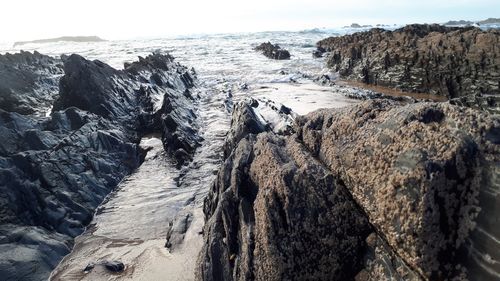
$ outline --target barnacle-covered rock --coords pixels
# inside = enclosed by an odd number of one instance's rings
[[[318,48],[329,52],[327,63],[330,68],[339,73],[342,78],[371,84],[391,87],[405,91],[435,94],[450,98],[454,98],[471,95],[500,95],[500,74],[498,67],[500,63],[500,32],[496,30],[485,31],[474,27],[447,27],[439,25],[422,25],[414,24],[392,31],[377,28],[344,36],[327,38],[317,43]]]
[[[498,230],[500,225],[496,215],[498,203],[498,168],[500,161],[500,119],[483,112],[444,103],[421,102],[409,104],[386,100],[376,100],[345,108],[319,110],[296,119],[294,135],[278,135],[268,131],[257,133],[241,128],[234,131],[249,132],[231,143],[232,150],[222,166],[205,202],[206,223],[204,232],[205,244],[200,254],[197,275],[200,280],[427,280],[469,279],[494,280],[498,275]],[[233,126],[247,126],[250,122],[233,122]]]

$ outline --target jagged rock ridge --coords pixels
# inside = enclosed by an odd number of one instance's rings
[[[498,96],[500,92],[500,73],[498,67],[500,63],[500,32],[496,30],[483,31],[479,28],[471,27],[461,28],[436,25],[418,25],[414,24],[392,31],[375,28],[369,31],[338,37],[332,37],[320,41],[316,44],[320,49],[330,52],[327,62],[328,66],[339,73],[342,78],[372,84],[391,87],[410,92],[417,92],[433,94],[454,98],[470,95],[491,95]]]
[[[239,105],[233,115],[232,131],[240,133],[229,134],[227,144],[230,151],[205,201],[204,210],[206,218],[204,233],[205,242],[198,261],[197,278],[203,280],[447,280],[455,279],[496,280],[500,271],[495,264],[498,259],[498,222],[494,205],[498,203],[499,181],[495,175],[500,160],[498,135],[500,120],[485,113],[444,103],[428,103],[406,104],[385,100],[377,100],[342,109],[319,110],[297,119],[294,134],[279,135],[265,130],[253,113],[250,104]]]

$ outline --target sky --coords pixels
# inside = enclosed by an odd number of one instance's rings
[[[1,0],[0,4],[0,41],[7,42],[69,36],[96,35],[108,40],[119,39],[146,38],[188,34],[262,31],[279,30],[300,30],[314,28],[331,28],[349,25],[354,22],[361,24],[392,24],[445,22],[449,20],[480,20],[492,17],[500,17],[500,0],[351,0],[347,1],[329,0],[180,0],[173,1],[145,0],[134,1],[129,0]]]

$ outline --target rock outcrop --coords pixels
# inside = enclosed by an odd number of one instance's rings
[[[85,226],[91,221],[94,210],[119,182],[142,163],[145,153],[138,144],[142,135],[149,133],[162,133],[165,147],[174,152],[180,144],[196,147],[197,135],[196,115],[193,110],[196,99],[189,94],[195,79],[186,68],[173,61],[172,56],[155,54],[133,64],[124,70],[116,70],[99,61],[89,61],[78,55],[72,55],[64,59],[64,75],[60,80],[59,92],[50,116],[23,115],[13,110],[0,109],[0,196],[0,275],[7,280],[46,280],[51,271],[72,246],[72,239],[83,231]],[[20,63],[19,69],[31,68],[34,74],[45,73],[46,64],[33,64],[29,61]],[[20,99],[18,108],[34,108],[31,99]],[[184,108],[170,109],[164,105],[184,101]],[[32,81],[21,76],[18,85]],[[14,92],[9,83],[1,85]],[[169,118],[169,127],[163,124],[165,118]],[[186,130],[187,124],[192,124],[191,130]],[[45,61],[53,62],[49,58],[42,56]],[[22,93],[32,95],[29,89]],[[42,55],[30,55],[22,53],[27,57]]]
[[[296,119],[294,132],[279,134],[264,129],[249,103],[237,105],[231,131],[240,133],[228,135],[227,147],[230,151],[204,203],[206,222],[204,230],[204,245],[199,257],[197,275],[198,280],[494,280],[500,275],[498,243],[500,223],[496,217],[500,184],[497,174],[500,161],[500,119],[482,112],[445,103],[428,102],[408,104],[387,100],[373,100],[343,109],[320,110]]]
[[[139,58],[140,61],[125,65],[125,71],[134,75],[140,75],[147,78],[148,83],[153,85],[146,88],[154,98],[156,102],[155,109],[157,110],[153,118],[153,129],[161,132],[165,151],[174,156],[179,166],[192,159],[192,156],[202,139],[198,133],[199,127],[197,122],[196,105],[195,101],[200,97],[194,95],[190,89],[195,86],[196,73],[193,69],[189,69],[174,61],[173,57],[169,55],[160,56],[149,56],[145,58]],[[149,127],[146,123],[143,127],[147,128]]]
[[[342,78],[372,84],[391,87],[410,92],[419,92],[445,96],[451,99],[468,95],[500,95],[500,72],[498,68],[500,64],[500,34],[498,30],[484,31],[478,28],[472,27],[461,28],[436,25],[409,25],[394,31],[389,31],[376,28],[366,32],[361,32],[339,37],[331,37],[318,42],[318,47],[330,52],[327,62],[328,66],[339,73]]]
[[[280,60],[290,59],[290,54],[288,50],[282,49],[279,45],[270,43],[271,42],[265,42],[254,48],[256,51],[260,51],[267,57],[271,59]]]

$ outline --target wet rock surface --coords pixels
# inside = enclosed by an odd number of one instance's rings
[[[290,59],[290,54],[288,50],[282,49],[279,45],[270,43],[271,42],[265,42],[254,48],[256,51],[260,51],[267,57],[271,59],[281,60]]]
[[[57,98],[50,116],[24,115],[16,112],[18,108],[32,108],[31,99],[18,98],[18,107],[0,109],[0,214],[0,251],[0,274],[8,280],[45,280],[62,257],[70,251],[73,238],[81,233],[90,221],[95,209],[112,189],[127,175],[140,165],[146,153],[137,144],[144,133],[162,133],[164,146],[176,150],[176,145],[187,143],[195,149],[192,139],[197,140],[196,115],[193,110],[196,97],[188,97],[195,79],[185,67],[179,65],[168,55],[154,54],[133,64],[124,70],[116,70],[99,61],[89,61],[78,55],[73,55],[64,58],[64,75],[61,79]],[[13,67],[35,73],[31,76],[18,76],[18,84],[1,84],[13,93],[17,93],[17,85],[30,85],[32,76],[45,73],[55,59],[40,55],[18,54]],[[164,106],[171,99],[183,100],[186,106],[171,110]],[[163,126],[161,120],[169,116],[176,129]],[[29,89],[15,97],[32,96],[34,92]],[[33,56],[48,63],[33,63]],[[45,97],[48,102],[54,99],[54,95]],[[19,56],[28,58],[19,62]],[[172,139],[178,140],[178,144],[173,144]]]
[[[469,27],[464,28],[435,25],[409,25],[393,31],[376,28],[366,32],[361,32],[339,37],[332,37],[317,42],[318,50],[325,50],[329,52],[327,63],[329,67],[338,72],[342,78],[371,84],[391,87],[410,92],[416,92],[434,94],[454,98],[470,95],[499,95],[500,91],[499,87],[500,75],[498,67],[500,63],[500,34],[498,30],[483,31],[479,28]]]
[[[58,59],[43,55],[35,51],[34,53],[20,51],[21,53],[0,55],[0,109],[26,115],[31,114],[45,115],[50,109],[54,100],[58,94],[58,83],[59,79],[63,74],[62,62]]]
[[[497,117],[475,110],[443,103],[426,102],[410,104],[387,100],[376,100],[341,109],[320,110],[296,119],[294,132],[277,134],[254,125],[260,121],[251,113],[251,103],[239,104],[233,116],[232,130],[243,134],[229,134],[227,142],[231,148],[205,201],[204,245],[199,257],[197,275],[198,280],[457,280],[494,280],[499,277],[498,260],[498,222],[495,218],[499,184],[497,178],[499,158],[498,134],[500,122]]]

